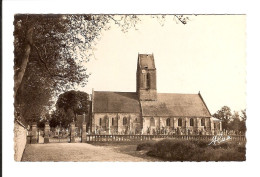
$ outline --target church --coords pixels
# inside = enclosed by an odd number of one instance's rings
[[[136,92],[122,92],[100,91],[96,91],[92,90],[90,125],[91,132],[97,134],[181,134],[190,134],[196,135],[201,134],[210,135],[222,131],[221,121],[212,117],[208,108],[200,93],[196,94],[163,93],[157,93],[156,74],[156,68],[153,54],[138,54],[136,77]]]

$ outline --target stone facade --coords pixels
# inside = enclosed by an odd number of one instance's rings
[[[180,134],[189,134],[193,135],[202,134],[215,134],[212,132],[218,132],[222,131],[222,128],[221,121],[215,121],[211,119],[213,118],[196,118],[180,117],[182,118],[174,117],[143,117],[143,134],[151,134],[158,133],[159,130],[161,134],[169,134],[169,133],[173,134],[177,134],[179,130]]]
[[[92,123],[92,132],[94,132],[98,134],[136,134],[141,133],[142,126],[141,123],[142,123],[140,114],[136,113],[95,113],[93,114]]]
[[[16,121],[15,120],[14,127],[14,153],[15,151],[14,156],[14,160],[17,161],[21,161],[24,150],[26,145],[27,139],[27,129],[21,124]]]

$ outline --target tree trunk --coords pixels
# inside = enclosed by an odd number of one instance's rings
[[[14,98],[16,98],[16,95],[18,90],[20,86],[24,75],[26,70],[27,65],[29,61],[29,57],[31,52],[32,39],[33,33],[33,26],[32,26],[28,28],[26,36],[26,43],[24,49],[24,55],[22,59],[21,58],[22,62],[20,68],[19,68],[15,71],[14,80]]]

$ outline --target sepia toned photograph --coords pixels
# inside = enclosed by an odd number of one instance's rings
[[[22,14],[15,14],[13,23],[14,67],[14,92],[13,96],[14,104],[14,160],[18,162],[178,162],[246,162],[246,131],[247,110],[246,97],[246,15],[180,14]]]

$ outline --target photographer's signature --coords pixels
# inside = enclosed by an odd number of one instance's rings
[[[212,145],[221,144],[219,143],[224,142],[231,139],[231,137],[230,136],[217,135],[213,136],[213,137],[211,141],[208,145],[214,144]]]

